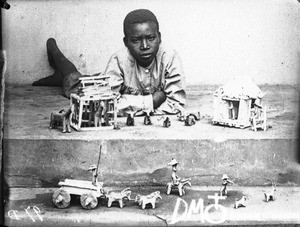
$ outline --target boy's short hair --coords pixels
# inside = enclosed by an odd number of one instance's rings
[[[126,32],[130,25],[132,24],[148,22],[153,22],[155,23],[157,27],[157,31],[159,31],[159,25],[158,21],[156,17],[150,10],[144,9],[136,9],[138,10],[134,10],[128,13],[124,20],[123,25],[124,35],[126,38]]]

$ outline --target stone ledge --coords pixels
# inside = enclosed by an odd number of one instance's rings
[[[108,184],[148,184],[159,185],[164,184],[170,175],[170,168],[165,166],[173,156],[180,161],[180,175],[191,176],[197,185],[218,185],[221,174],[226,173],[244,185],[263,185],[269,183],[273,179],[279,179],[283,183],[289,183],[285,179],[281,179],[279,174],[286,174],[287,167],[294,162],[299,140],[298,134],[299,108],[298,90],[294,87],[285,85],[261,86],[261,90],[266,94],[263,101],[268,108],[267,115],[270,128],[266,131],[253,132],[250,128],[241,129],[212,125],[213,93],[218,86],[189,86],[187,92],[188,100],[187,109],[198,109],[201,113],[201,119],[193,126],[185,126],[177,120],[176,116],[171,116],[171,128],[163,128],[159,117],[153,117],[153,126],[143,126],[143,117],[136,117],[136,126],[128,128],[125,124],[126,118],[118,118],[121,125],[121,130],[105,130],[85,132],[74,131],[65,135],[56,129],[48,130],[50,113],[68,107],[70,101],[62,96],[60,88],[46,87],[18,86],[9,85],[6,89],[4,123],[4,149],[5,173],[9,179],[10,185],[39,187],[44,186],[56,186],[59,180],[66,178],[84,179],[90,176],[86,169],[97,160],[100,142],[104,144],[101,162],[101,178]]]

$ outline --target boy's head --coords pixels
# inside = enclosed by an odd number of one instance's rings
[[[123,40],[125,45],[129,50],[132,55],[136,60],[138,64],[144,67],[149,66],[155,57],[159,48],[161,41],[161,35],[159,31],[159,24],[155,15],[151,11],[144,9],[140,9],[129,12],[124,20],[123,26],[124,32],[124,36]]]

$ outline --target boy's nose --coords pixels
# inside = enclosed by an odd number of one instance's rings
[[[149,47],[148,43],[146,39],[143,39],[141,45],[141,49],[143,50],[144,49],[148,49]]]

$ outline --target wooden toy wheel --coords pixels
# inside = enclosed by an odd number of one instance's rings
[[[84,193],[86,194],[82,194],[80,198],[80,201],[83,208],[88,210],[93,209],[97,206],[98,202],[98,201],[96,196],[90,193]]]
[[[57,207],[62,209],[68,207],[70,203],[71,199],[71,197],[69,193],[65,190],[60,188],[61,189],[57,189],[53,194],[53,198],[52,196],[53,202]]]

